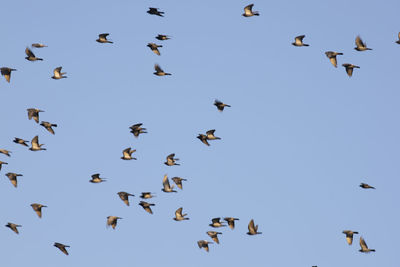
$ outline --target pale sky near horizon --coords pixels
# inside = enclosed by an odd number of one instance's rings
[[[8,162],[0,171],[0,224],[10,222],[21,224],[19,235],[0,225],[2,265],[7,266],[107,266],[111,264],[139,266],[306,266],[333,267],[337,266],[396,267],[400,218],[398,210],[399,196],[399,94],[398,77],[400,56],[398,12],[400,5],[399,1],[260,1],[252,3],[261,16],[244,18],[242,8],[252,2],[236,1],[112,1],[81,1],[59,2],[46,1],[9,1],[3,4],[0,13],[3,19],[0,66],[15,68],[9,84],[0,76],[1,122],[0,147],[12,151],[11,158],[0,153],[0,160]],[[197,240],[210,239],[206,234],[213,217],[239,217],[235,230],[221,228],[220,244],[211,244],[209,253],[197,248]],[[163,174],[186,178],[181,191],[169,194],[161,191]],[[27,117],[26,108],[41,108],[40,120],[58,124],[54,136]],[[31,140],[36,134],[47,150],[34,152],[11,141],[16,137]],[[138,206],[140,191],[156,192],[156,197],[147,201],[156,204],[151,215]],[[49,47],[31,50],[44,61],[30,62],[25,59],[25,47],[40,41]],[[222,138],[205,146],[195,136],[215,128],[215,135]],[[323,52],[330,50],[344,53],[338,59],[338,67],[334,68]],[[141,122],[148,132],[136,138],[130,133],[129,126]],[[357,34],[365,41],[372,51],[359,52],[354,50]],[[175,210],[181,206],[191,220],[179,222],[172,220]],[[122,150],[128,147],[138,150],[133,154],[139,160],[121,161]],[[169,153],[175,153],[181,165],[170,167],[162,164]],[[365,254],[358,252],[360,235],[376,253]],[[249,219],[254,219],[262,235],[246,235]],[[119,190],[135,194],[128,208],[118,197]],[[67,74],[68,79],[52,80],[53,69],[60,65]],[[34,202],[47,205],[40,220],[29,205]],[[106,216],[122,216],[115,230],[106,227]],[[22,174],[15,189],[5,175],[8,171]],[[342,66],[344,62],[360,66],[350,79]],[[172,75],[163,78],[153,75],[155,62]],[[347,228],[358,232],[351,247],[342,232]],[[304,34],[308,47],[291,46],[295,36]],[[100,33],[108,33],[114,44],[100,44],[95,41]],[[70,245],[68,257],[52,245],[54,241]],[[216,98],[232,106],[220,113],[213,104]],[[165,18],[146,14],[149,7],[156,7],[165,12]],[[109,180],[100,184],[88,183],[94,172]],[[158,57],[146,45],[150,42],[163,45]],[[359,187],[361,181],[375,186],[377,190],[364,190]],[[160,41],[154,38],[158,33],[172,36],[170,40]]]

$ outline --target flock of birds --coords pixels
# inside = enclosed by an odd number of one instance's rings
[[[221,218],[213,218],[209,226],[213,228],[219,228],[227,226],[234,230],[236,221],[240,219],[233,217],[224,217],[222,221]],[[34,136],[31,141],[31,147],[27,144],[29,141],[16,137],[12,142],[27,147],[32,151],[38,151],[47,150],[39,142],[39,136]],[[151,208],[156,204],[143,201],[155,197],[155,194],[151,192],[141,192],[139,205],[150,214],[154,214]],[[210,146],[209,141],[222,139],[219,137],[215,136],[215,128],[204,133],[198,134],[197,138],[205,145]],[[170,184],[168,176],[164,175],[162,182],[163,186],[161,190],[166,193],[176,193],[175,186]],[[130,131],[135,137],[139,137],[140,134],[147,133],[147,129],[142,127],[142,122],[131,126]],[[33,119],[39,125],[39,113],[45,111],[35,108],[28,108],[27,112],[29,120]],[[337,68],[337,56],[344,53],[330,51],[324,52],[333,66]],[[371,50],[358,35],[355,40],[356,47],[354,49],[358,51],[364,51]],[[183,207],[179,207],[175,212],[174,221],[182,221],[189,220],[186,213],[183,213]],[[137,160],[132,155],[136,150],[129,147],[122,151],[122,160]],[[258,224],[257,226],[252,218],[248,224],[248,235],[257,235],[262,233],[258,231]],[[252,10],[254,4],[250,4],[244,8],[243,17],[259,16],[259,12]],[[36,56],[30,48],[26,48],[25,51],[27,61],[42,61],[43,59]],[[123,218],[116,216],[107,216],[106,225],[115,229],[117,225],[118,220]],[[180,165],[173,152],[166,157],[165,165],[170,166]],[[363,237],[359,237],[360,251],[365,253],[374,252],[375,250],[368,247]],[[1,67],[1,73],[9,83],[11,79],[11,73],[17,69],[6,67]],[[10,172],[5,174],[15,188],[17,186],[17,179],[23,175],[21,174]],[[38,203],[32,203],[31,207],[40,219],[42,216],[42,209],[48,206]],[[57,127],[57,124],[52,123],[45,121],[41,121],[40,125],[53,135],[55,134],[53,127]],[[129,198],[135,195],[122,191],[117,193],[120,199],[128,206],[130,205]],[[52,78],[56,80],[66,78],[61,66],[54,69]],[[343,232],[346,236],[347,243],[352,246],[353,240],[353,236],[359,232],[351,230],[344,230]],[[292,45],[299,47],[310,45],[303,42],[305,35],[296,36]],[[345,69],[349,77],[351,77],[354,69],[361,67],[348,63],[341,64]],[[205,233],[218,245],[219,241],[218,235],[223,233],[210,230]],[[100,43],[108,43],[112,44],[113,42],[107,39],[110,33],[101,33],[96,41]],[[180,177],[170,178],[180,190],[183,190],[183,182],[188,180]],[[166,76],[172,74],[166,72],[156,63],[154,67],[155,71],[154,74],[158,76]],[[197,243],[199,248],[204,248],[208,253],[209,247],[213,242],[206,240],[199,240]],[[90,183],[101,183],[106,181],[106,178],[101,178],[99,172],[92,175]],[[162,46],[155,43],[148,43],[148,47],[157,55],[161,55],[159,50]],[[67,249],[69,246],[55,241],[54,246],[61,250],[64,254],[69,255]],[[165,13],[155,8],[149,8],[147,13],[158,16],[163,17]],[[225,107],[231,106],[218,100],[215,100],[214,104],[221,113]],[[19,233],[18,229],[21,225],[9,222],[5,225],[17,234]],[[160,34],[154,38],[161,41],[165,41],[171,38],[167,35]],[[364,189],[375,189],[374,187],[362,182],[359,186]],[[40,43],[33,43],[32,48],[43,48],[48,46]],[[0,149],[0,153],[10,157],[11,151],[4,149]],[[7,162],[0,161],[0,171],[3,165],[7,165]],[[400,45],[400,32],[399,39],[395,42]]]

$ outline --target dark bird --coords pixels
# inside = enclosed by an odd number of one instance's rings
[[[1,75],[4,76],[7,82],[10,82],[11,74],[12,71],[16,71],[18,70],[6,67],[2,67],[1,69],[0,67]]]
[[[342,233],[346,235],[346,240],[349,245],[352,245],[353,240],[353,236],[354,234],[358,234],[358,232],[349,230],[344,230]]]
[[[292,45],[297,46],[309,46],[309,44],[305,44],[304,45],[303,40],[305,36],[306,35],[301,35],[296,37],[295,38],[295,42],[292,43]]]
[[[45,145],[43,144],[39,144],[39,141],[38,136],[35,136],[31,141],[31,148],[29,148],[29,150],[34,151],[46,150],[46,148],[41,148],[41,146]]]
[[[57,124],[53,124],[45,121],[43,121],[39,124],[42,126],[48,131],[54,135],[55,133],[53,129],[51,128],[53,127],[57,127]]]
[[[0,162],[0,171],[1,169],[3,164],[7,165],[9,163],[1,161]]]
[[[206,232],[215,243],[219,244],[218,234],[223,234],[220,232],[212,231],[208,231]]]
[[[44,59],[40,58],[37,58],[31,50],[27,47],[25,50],[25,52],[27,56],[27,57],[24,58],[30,61],[35,61],[39,60],[41,61]]]
[[[361,67],[352,64],[346,63],[341,65],[344,67],[345,67],[347,73],[349,77],[351,77],[353,73],[353,69],[355,68],[359,68]]]
[[[148,192],[142,192],[140,198],[145,199],[149,199],[155,197],[153,194],[154,193]]]
[[[14,187],[17,187],[17,177],[19,176],[23,176],[22,174],[18,174],[9,172],[10,173],[6,173],[5,176],[7,176],[10,181]]]
[[[222,138],[214,136],[215,129],[211,129],[213,130],[210,130],[206,132],[207,138],[209,140],[218,140]]]
[[[252,11],[252,9],[254,5],[255,4],[251,4],[244,7],[244,14],[243,12],[242,16],[247,17],[255,16],[259,16],[259,12],[257,11]]]
[[[207,140],[208,140],[206,135],[202,134],[198,134],[197,138],[203,143],[208,146],[210,146],[210,145]]]
[[[162,47],[162,45],[158,45],[154,43],[148,43],[148,45],[147,45],[156,55],[160,55],[160,53],[158,49],[160,47]]]
[[[175,190],[173,190],[174,186],[171,187],[168,179],[168,177],[165,173],[163,180],[163,188],[161,190],[164,192],[168,193],[173,192],[178,192]]]
[[[371,48],[367,48],[366,42],[365,44],[360,37],[361,36],[357,36],[355,40],[356,47],[354,49],[358,51],[361,51],[372,50]]]
[[[155,204],[144,202],[146,201],[140,201],[139,205],[143,207],[144,210],[151,214],[153,214],[152,209],[151,211],[151,206],[155,206]]]
[[[153,8],[151,6],[147,12],[148,14],[155,15],[163,17],[164,12],[159,11],[158,8]]]
[[[364,253],[375,252],[375,249],[369,249],[364,239],[362,238],[364,237],[360,237],[360,241],[359,241],[361,249],[359,251]]]
[[[221,113],[223,111],[225,107],[231,107],[231,106],[222,102],[218,100],[215,100],[214,104]]]
[[[4,154],[9,157],[10,157],[10,153],[12,152],[5,149],[0,149],[0,153]]]
[[[37,48],[41,48],[48,47],[48,46],[41,43],[34,43],[30,46]]]
[[[113,42],[108,40],[107,37],[110,34],[108,33],[103,33],[98,35],[99,37],[100,38],[96,39],[97,42],[102,43],[113,43]]]
[[[219,218],[214,218],[212,219],[212,223],[208,225],[215,228],[223,227],[227,225],[223,224],[223,222],[220,222],[220,218],[218,217]]]
[[[167,165],[168,166],[179,165],[181,165],[175,162],[176,161],[180,160],[178,158],[174,158],[175,154],[173,153],[169,155],[166,158],[166,162],[163,163]]]
[[[175,212],[175,217],[173,219],[176,221],[189,220],[189,218],[185,218],[185,216],[188,214],[182,214],[183,207],[182,209],[182,207],[178,209]]]
[[[17,234],[19,234],[19,232],[17,228],[17,227],[21,227],[21,225],[19,225],[12,223],[8,222],[7,225],[4,225],[9,228]]]
[[[107,219],[107,227],[111,226],[114,230],[116,228],[118,219],[122,219],[121,217],[113,216],[108,216]]]
[[[62,251],[65,255],[69,255],[68,250],[67,252],[66,248],[71,246],[66,245],[56,242],[54,244],[55,248],[56,247]]]
[[[237,218],[229,217],[225,217],[224,219],[228,224],[229,227],[233,230],[235,226],[235,220],[240,220]]]
[[[365,183],[361,183],[359,186],[364,189],[374,189],[376,188]]]
[[[91,181],[90,179],[89,182],[94,183],[98,183],[105,182],[106,180],[105,178],[101,178],[99,177],[100,175],[101,174],[98,173],[94,174],[90,177],[92,177]]]
[[[121,159],[126,160],[132,160],[132,159],[136,160],[138,159],[131,156],[132,154],[132,153],[136,152],[136,149],[133,149],[133,151],[130,147],[128,148],[127,148],[122,151],[123,155],[121,158]]]
[[[152,73],[158,76],[162,76],[170,75],[172,74],[164,72],[158,64],[155,64],[154,69],[155,67],[156,72]]]
[[[205,249],[205,251],[209,252],[209,248],[208,244],[212,244],[214,242],[210,242],[206,240],[199,240],[197,243],[200,249],[203,248]]]
[[[57,79],[67,78],[67,76],[62,76],[66,74],[66,72],[61,72],[62,68],[61,66],[56,68],[55,68],[53,72],[54,74],[51,78],[58,80]]]
[[[395,42],[398,44],[400,44],[400,31],[398,34],[398,40]]]
[[[147,133],[146,128],[144,128],[140,127],[144,124],[141,123],[137,123],[139,124],[135,124],[128,128],[132,129],[131,130],[131,133],[136,137],[137,137],[141,134],[143,133]]]
[[[122,191],[117,193],[122,201],[128,206],[129,206],[129,196],[133,196],[135,195],[125,192]]]
[[[182,178],[178,177],[174,177],[170,179],[176,184],[178,188],[183,189],[182,182],[183,181],[187,181],[187,179]]]
[[[38,122],[39,124],[39,112],[44,112],[44,111],[39,109],[33,108],[29,108],[28,110],[27,108],[28,114],[28,119],[31,120],[33,118],[37,124]]]
[[[169,40],[170,38],[170,36],[159,34],[155,37],[155,38],[162,41],[165,40]]]
[[[31,204],[31,206],[38,216],[40,219],[42,216],[42,209],[43,207],[47,207],[47,206],[40,204],[36,203],[32,203],[34,204]]]
[[[248,230],[250,231],[246,234],[251,235],[262,234],[262,232],[258,232],[258,225],[256,225],[255,226],[254,221],[252,218],[248,225]]]
[[[23,145],[24,146],[28,147],[28,144],[25,143],[28,142],[28,141],[15,137],[13,141],[14,143]]]
[[[337,66],[337,60],[336,56],[339,55],[343,55],[343,53],[335,52],[331,51],[327,51],[326,53],[325,51],[325,54],[329,59],[332,64],[336,69]]]

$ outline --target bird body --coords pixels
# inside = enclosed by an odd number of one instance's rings
[[[223,234],[220,232],[212,231],[208,231],[206,232],[215,243],[219,244],[218,234]]]
[[[161,67],[157,64],[156,63],[154,67],[156,71],[157,72],[152,73],[155,75],[160,76],[172,75],[169,73],[167,73],[163,71]]]
[[[339,55],[343,55],[343,53],[335,52],[331,51],[327,51],[326,53],[325,51],[325,54],[329,59],[332,64],[336,69],[337,66],[337,60],[336,56]]]
[[[306,35],[299,35],[301,36],[296,36],[295,38],[295,42],[292,43],[292,45],[297,46],[309,46],[309,44],[305,44],[304,45],[303,40],[305,36]]]
[[[219,140],[222,138],[218,137],[217,137],[214,135],[215,129],[214,129],[207,131],[206,134],[208,140]]]
[[[48,46],[41,43],[34,43],[30,46],[37,48],[43,48]]]
[[[39,124],[42,126],[48,131],[54,135],[55,133],[52,127],[57,127],[57,124],[53,124],[48,122],[43,121]]]
[[[1,153],[9,157],[10,157],[10,155],[11,151],[4,149],[0,149],[0,153]]]
[[[159,34],[155,37],[155,38],[162,41],[165,40],[169,40],[170,38],[170,36]]]
[[[187,181],[187,179],[182,178],[178,177],[174,177],[170,179],[176,184],[178,188],[183,189],[182,182],[183,181]]]
[[[166,162],[163,163],[168,166],[181,165],[175,162],[176,161],[180,160],[178,158],[174,158],[175,154],[173,153],[171,154],[169,154],[166,158]]]
[[[42,209],[43,207],[47,207],[47,206],[40,204],[36,203],[32,203],[34,204],[31,204],[31,206],[38,216],[40,219],[42,216]]]
[[[346,235],[346,240],[349,245],[352,245],[353,240],[353,236],[354,234],[358,234],[358,232],[349,230],[344,230],[342,233]]]
[[[362,238],[364,237],[360,237],[360,241],[359,241],[361,249],[359,251],[364,253],[375,252],[375,249],[369,249],[364,239]]]
[[[149,199],[155,197],[153,194],[154,193],[148,192],[142,192],[140,198],[145,199]]]
[[[171,187],[168,179],[168,177],[165,173],[163,180],[163,188],[161,190],[164,192],[168,193],[173,192],[178,192],[175,190],[173,190],[174,186]]]
[[[147,12],[148,14],[155,15],[163,17],[164,12],[159,11],[158,8],[156,8],[150,7],[148,11]]]
[[[35,136],[31,141],[31,148],[28,149],[32,151],[37,151],[46,150],[46,148],[45,148],[40,147],[44,145],[45,144],[39,144],[39,141],[38,136]]]
[[[65,255],[69,255],[68,250],[67,252],[66,248],[71,246],[67,245],[66,245],[56,242],[54,244],[55,248],[56,247],[62,251]]]
[[[28,114],[28,119],[31,120],[33,118],[36,123],[39,123],[39,112],[44,112],[44,111],[39,109],[33,108],[29,108],[28,110],[27,108]]]
[[[352,64],[346,63],[342,64],[343,67],[345,67],[346,73],[347,73],[349,77],[351,77],[353,73],[353,69],[355,68],[359,68],[361,67]]]
[[[206,240],[199,240],[197,243],[199,248],[202,249],[200,248],[204,248],[205,251],[209,252],[209,246],[207,245],[214,243]]]
[[[185,218],[185,216],[188,214],[182,214],[183,207],[182,209],[182,207],[178,209],[175,212],[175,217],[173,219],[176,221],[189,220],[189,218]]]
[[[94,183],[99,183],[104,182],[107,180],[104,178],[100,178],[99,175],[101,174],[97,173],[95,174],[94,174],[90,177],[92,177],[91,181],[90,179],[89,182]]]
[[[214,218],[212,219],[212,223],[208,225],[215,228],[223,227],[227,225],[223,224],[223,222],[220,222],[220,217],[216,218]]]
[[[135,195],[125,192],[122,191],[117,193],[123,202],[124,202],[128,207],[130,203],[129,202],[129,196],[133,196]]]
[[[30,61],[35,61],[39,60],[41,61],[44,59],[40,58],[37,58],[31,50],[27,47],[25,50],[25,52],[27,56],[27,57],[24,58]]]
[[[67,78],[67,76],[63,76],[67,73],[65,72],[61,72],[62,68],[61,66],[56,68],[55,68],[53,72],[54,75],[51,78],[58,80],[58,79]]]
[[[223,219],[227,222],[229,227],[233,230],[235,227],[235,220],[240,220],[237,218],[230,217],[226,217]]]
[[[28,141],[15,137],[13,141],[14,143],[23,145],[24,146],[28,147],[28,144],[25,143],[28,142]]]
[[[359,186],[364,189],[375,189],[375,187],[371,186],[370,185],[365,183],[361,183]]]
[[[257,11],[252,11],[252,9],[254,5],[255,4],[251,4],[244,7],[244,14],[243,12],[242,16],[247,17],[255,16],[259,16],[259,12]]]
[[[365,44],[360,37],[361,36],[357,36],[355,40],[356,47],[354,49],[358,51],[361,51],[372,50],[371,48],[367,48],[366,42]]]
[[[136,152],[136,149],[133,149],[133,151],[130,147],[125,149],[124,149],[122,153],[123,153],[123,157],[122,155],[121,159],[126,160],[136,160],[138,159],[131,156],[132,154],[132,153]]]
[[[19,234],[19,232],[17,228],[17,227],[21,227],[21,225],[19,225],[12,223],[8,222],[5,226],[9,228],[17,234]]]
[[[260,232],[258,232],[258,225],[256,225],[255,226],[254,221],[252,218],[251,221],[249,223],[248,228],[249,232],[246,234],[251,235],[263,234]]]
[[[153,214],[152,209],[151,211],[151,206],[155,206],[155,204],[149,203],[144,201],[140,201],[139,205],[143,207],[144,210],[151,214]]]
[[[203,143],[208,146],[210,146],[210,144],[208,142],[207,136],[203,134],[198,134],[197,138]]]
[[[215,100],[214,104],[221,113],[223,111],[225,107],[231,107],[231,106],[222,102],[218,100]]]
[[[160,55],[160,53],[158,49],[160,47],[162,47],[162,45],[158,45],[154,43],[148,43],[148,45],[147,45],[156,55]]]
[[[98,35],[99,37],[100,38],[96,39],[97,42],[102,43],[113,43],[113,42],[107,39],[107,36],[110,34],[108,33],[103,33]]]
[[[10,83],[11,73],[13,71],[17,71],[17,70],[12,68],[6,67],[1,67],[0,70],[2,76],[4,76],[7,82]]]
[[[5,174],[5,177],[6,175],[14,187],[17,187],[17,177],[19,176],[23,176],[22,174],[18,174],[9,172]]]
[[[142,123],[137,123],[139,124],[135,124],[128,128],[132,129],[131,130],[131,133],[136,137],[137,137],[141,134],[143,133],[147,133],[146,128],[142,128]]]
[[[121,217],[113,216],[108,216],[107,219],[107,227],[111,226],[114,230],[116,228],[118,219],[122,219]]]

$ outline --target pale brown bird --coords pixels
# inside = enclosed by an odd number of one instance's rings
[[[14,143],[23,145],[24,146],[28,147],[28,144],[25,143],[28,142],[28,141],[15,137],[13,141]]]
[[[175,217],[173,219],[176,221],[189,220],[189,218],[185,218],[185,216],[188,214],[182,214],[183,207],[182,209],[182,207],[178,209],[175,212]]]
[[[337,60],[336,56],[339,55],[343,55],[343,53],[335,52],[331,51],[327,51],[326,53],[325,51],[325,54],[329,59],[332,65],[336,68],[337,66]]]
[[[140,127],[144,124],[140,123],[137,123],[139,124],[135,124],[129,127],[131,129],[131,133],[136,137],[137,137],[141,134],[143,133],[147,133],[146,128],[144,128]]]
[[[18,70],[7,67],[4,67],[0,68],[1,75],[5,77],[6,81],[10,83],[11,73],[12,71],[16,71]]]
[[[206,240],[199,240],[197,243],[200,249],[203,248],[205,249],[205,251],[209,252],[209,248],[208,244],[210,244],[214,243]]]
[[[123,153],[123,157],[122,155],[121,159],[126,160],[136,160],[138,159],[131,156],[132,154],[132,153],[136,152],[136,149],[133,149],[133,151],[130,147],[125,149],[124,149],[122,153]]]
[[[309,44],[305,44],[304,45],[303,40],[305,36],[306,35],[301,35],[296,37],[295,38],[295,42],[292,43],[292,45],[297,46],[309,46]]]
[[[158,10],[158,8],[155,8],[149,7],[149,10],[147,12],[148,14],[155,15],[163,17],[164,12]]]
[[[221,113],[223,111],[225,107],[231,107],[231,106],[222,102],[218,100],[215,100],[214,104]]]
[[[252,218],[251,221],[249,223],[248,228],[249,232],[246,234],[251,235],[263,234],[261,233],[263,232],[258,232],[258,225],[256,225],[255,226],[254,221]]]
[[[46,148],[42,148],[41,146],[45,145],[43,144],[39,144],[39,141],[38,136],[35,136],[31,141],[31,148],[29,148],[29,150],[34,151],[46,150]]]
[[[210,146],[210,144],[208,142],[207,136],[203,134],[198,134],[197,138],[203,143],[208,146]]]
[[[8,165],[8,163],[6,162],[0,161],[0,171],[1,169],[3,164]]]
[[[360,37],[361,36],[357,36],[355,40],[356,47],[354,49],[358,51],[361,51],[372,50],[371,48],[367,48],[366,42],[365,44]]]
[[[170,179],[176,184],[178,188],[183,189],[182,182],[183,181],[187,181],[187,179],[182,178],[178,177],[174,177]]]
[[[208,225],[215,228],[217,228],[227,226],[222,222],[220,222],[220,218],[221,219],[219,216],[218,218],[214,218],[212,219],[212,223]]]
[[[53,72],[54,74],[51,78],[58,80],[57,79],[67,78],[67,76],[63,76],[67,73],[65,72],[61,72],[62,68],[61,66],[56,68],[55,68]]]
[[[156,196],[152,194],[154,193],[148,192],[142,192],[140,198],[145,199],[149,199],[154,197]]]
[[[227,222],[229,227],[233,230],[235,227],[235,220],[240,220],[237,218],[230,217],[226,217],[223,219]]]
[[[171,154],[169,154],[166,158],[166,162],[164,162],[165,165],[170,166],[177,165],[181,165],[175,162],[176,161],[180,160],[178,158],[174,158],[175,154],[173,153]]]
[[[259,16],[259,12],[257,11],[252,11],[252,9],[254,5],[255,4],[251,4],[244,7],[244,14],[243,12],[242,16],[247,17],[255,16]]]
[[[155,204],[144,202],[146,201],[140,201],[139,205],[143,207],[144,210],[151,214],[153,214],[152,209],[151,211],[151,206],[155,206]]]
[[[114,230],[116,228],[118,219],[122,219],[121,217],[113,216],[108,216],[107,219],[107,227],[111,226]]]
[[[20,174],[18,174],[9,172],[5,174],[5,177],[6,175],[14,187],[17,187],[17,177],[22,176],[24,175]]]
[[[31,204],[31,206],[38,216],[40,219],[42,216],[42,209],[43,207],[47,207],[47,206],[40,204],[36,203],[32,203],[34,204]]]
[[[29,108],[28,110],[27,108],[28,114],[28,119],[31,120],[33,118],[36,123],[39,123],[39,112],[44,112],[44,111],[39,109],[33,108]]]
[[[21,225],[19,225],[12,223],[8,222],[7,225],[4,225],[9,228],[17,234],[19,234],[19,232],[17,228],[17,227],[21,227]]]
[[[346,235],[346,240],[349,245],[352,245],[353,240],[353,236],[354,234],[358,234],[358,232],[349,230],[344,230],[342,233]]]
[[[217,137],[214,135],[215,129],[214,129],[207,131],[206,134],[208,140],[219,140],[222,138],[218,137]]]
[[[128,206],[129,206],[129,196],[133,196],[135,195],[125,192],[122,191],[117,193],[122,201]]]
[[[113,42],[107,39],[107,36],[110,34],[108,33],[103,33],[98,35],[99,37],[100,38],[96,39],[97,42],[102,43],[113,43]]]
[[[361,249],[359,251],[364,253],[375,252],[375,249],[369,249],[364,239],[363,240],[363,236],[362,238],[361,236],[359,241]]]
[[[54,135],[55,133],[52,127],[57,127],[57,124],[53,124],[45,121],[43,121],[39,124],[42,126],[48,131]]]
[[[91,181],[90,179],[89,182],[94,183],[98,183],[105,182],[106,180],[105,178],[101,178],[99,177],[100,175],[101,174],[98,173],[94,174],[90,177],[92,177]]]
[[[10,157],[10,153],[12,152],[5,149],[0,149],[0,153],[1,153],[9,157]]]
[[[364,189],[375,189],[375,187],[371,186],[370,185],[365,183],[361,183],[359,186]]]
[[[212,231],[208,231],[206,232],[215,243],[219,244],[218,234],[223,234],[220,232]]]
[[[66,248],[71,246],[67,245],[66,245],[56,242],[54,244],[55,248],[56,247],[62,251],[65,255],[69,255],[68,250],[67,252]]]
[[[155,37],[155,38],[162,41],[165,40],[169,40],[170,38],[170,36],[159,34]]]
[[[24,58],[27,59],[29,61],[35,61],[39,60],[41,61],[44,59],[40,58],[37,58],[31,50],[27,47],[25,50],[25,54],[26,52],[27,57]]]
[[[41,48],[48,47],[48,46],[41,43],[34,43],[30,46],[37,48]]]
[[[164,192],[168,193],[173,192],[178,192],[175,190],[173,190],[174,186],[171,187],[168,179],[168,177],[165,173],[163,180],[163,188],[161,190]]]
[[[154,43],[148,43],[148,45],[147,45],[156,55],[160,55],[160,53],[158,49],[160,47],[162,47],[162,45],[158,45]]]
[[[164,72],[158,64],[155,64],[154,69],[157,71],[153,73],[154,75],[161,76],[172,75],[169,73]]]
[[[353,73],[353,69],[355,68],[359,68],[361,67],[352,64],[346,63],[341,65],[344,67],[345,67],[347,73],[349,77],[351,77]]]

